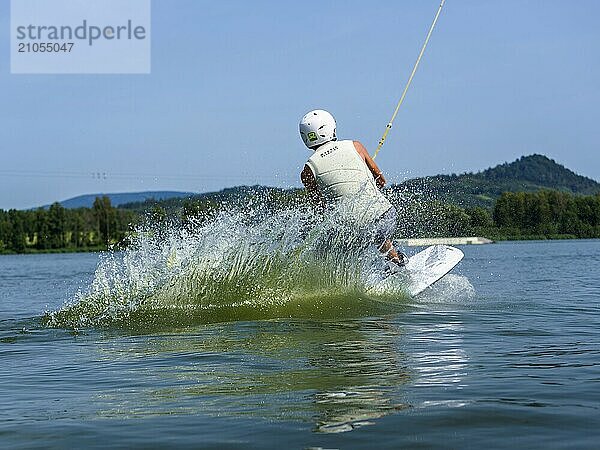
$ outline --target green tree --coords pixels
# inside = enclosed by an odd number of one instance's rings
[[[80,209],[69,211],[68,218],[68,228],[71,232],[71,237],[68,243],[69,244],[77,248],[82,248],[85,244],[85,224],[83,216],[85,212]]]
[[[215,216],[219,208],[219,203],[213,200],[205,199],[188,199],[184,202],[181,214],[181,219],[183,224],[188,227],[199,224]]]
[[[50,236],[47,211],[42,208],[38,208],[34,213],[35,243],[35,248],[42,250],[50,248]]]
[[[26,248],[26,235],[24,230],[23,217],[24,213],[13,209],[8,212],[8,214],[11,227],[9,239],[10,248],[16,252],[23,252]]]
[[[9,243],[11,231],[10,228],[10,223],[8,218],[8,214],[4,210],[0,209],[0,253],[8,250]]]
[[[98,234],[100,238],[98,243],[105,244],[108,248],[111,242],[111,238],[117,234],[117,224],[115,211],[111,204],[110,198],[106,196],[96,198],[93,205],[93,210],[97,225]]]
[[[514,207],[512,203],[513,193],[507,192],[501,195],[497,200],[493,210],[493,219],[495,223],[498,227],[507,227],[514,226],[514,213],[513,209]]]
[[[66,246],[65,238],[66,236],[66,209],[59,203],[54,203],[49,208],[47,212],[48,234],[48,247],[54,249],[60,249]]]
[[[493,226],[494,222],[490,213],[487,209],[480,207],[475,207],[473,208],[468,208],[464,211],[470,216],[470,223],[471,227],[476,228],[485,228]]]

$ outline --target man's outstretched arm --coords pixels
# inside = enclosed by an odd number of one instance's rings
[[[386,180],[382,172],[379,168],[375,162],[371,157],[365,147],[358,141],[353,141],[355,148],[361,157],[362,157],[373,176],[378,187],[382,188],[385,184]]]

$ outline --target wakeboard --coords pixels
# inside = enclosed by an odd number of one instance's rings
[[[410,257],[407,264],[403,267],[395,270],[386,270],[382,277],[373,287],[378,291],[380,287],[385,291],[385,286],[389,283],[401,283],[407,294],[413,297],[421,293],[438,281],[451,271],[464,257],[464,253],[459,249],[451,246],[443,245],[435,245],[427,248]],[[394,263],[389,263],[390,267]]]

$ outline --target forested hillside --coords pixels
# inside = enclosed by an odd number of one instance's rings
[[[580,176],[542,155],[532,155],[475,174],[445,175],[415,179],[387,188],[386,194],[399,209],[398,237],[433,237],[479,235],[496,239],[562,238],[600,238],[600,184],[588,178]],[[15,253],[49,251],[89,251],[124,245],[134,226],[142,220],[154,222],[169,221],[188,227],[197,225],[211,218],[221,209],[259,209],[269,211],[305,204],[306,197],[303,189],[284,189],[260,186],[248,187],[242,186],[185,198],[174,198],[131,203],[115,208],[108,197],[96,197],[91,208],[68,209],[57,202],[48,208],[24,211],[0,211],[0,253]]]
[[[535,155],[525,156],[511,163],[505,163],[478,173],[469,173],[458,175],[441,175],[412,179],[392,187],[396,191],[410,195],[419,195],[426,198],[434,198],[440,201],[457,205],[463,207],[481,206],[491,208],[498,197],[504,192],[533,192],[548,189],[575,194],[592,195],[600,192],[600,184],[593,180],[576,174],[553,160],[541,155]]]
[[[505,163],[478,173],[476,177],[489,181],[506,182],[513,183],[526,181],[538,186],[580,194],[594,194],[600,192],[600,184],[591,179],[577,174],[543,155],[534,154],[530,156],[525,156],[511,163]]]

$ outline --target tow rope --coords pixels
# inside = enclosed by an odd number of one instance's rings
[[[392,127],[393,123],[404,100],[420,62],[436,24],[445,2],[445,0],[442,0],[430,28],[415,64],[400,99],[390,120],[388,123],[380,141],[373,155],[374,160],[384,144],[388,134]]]

